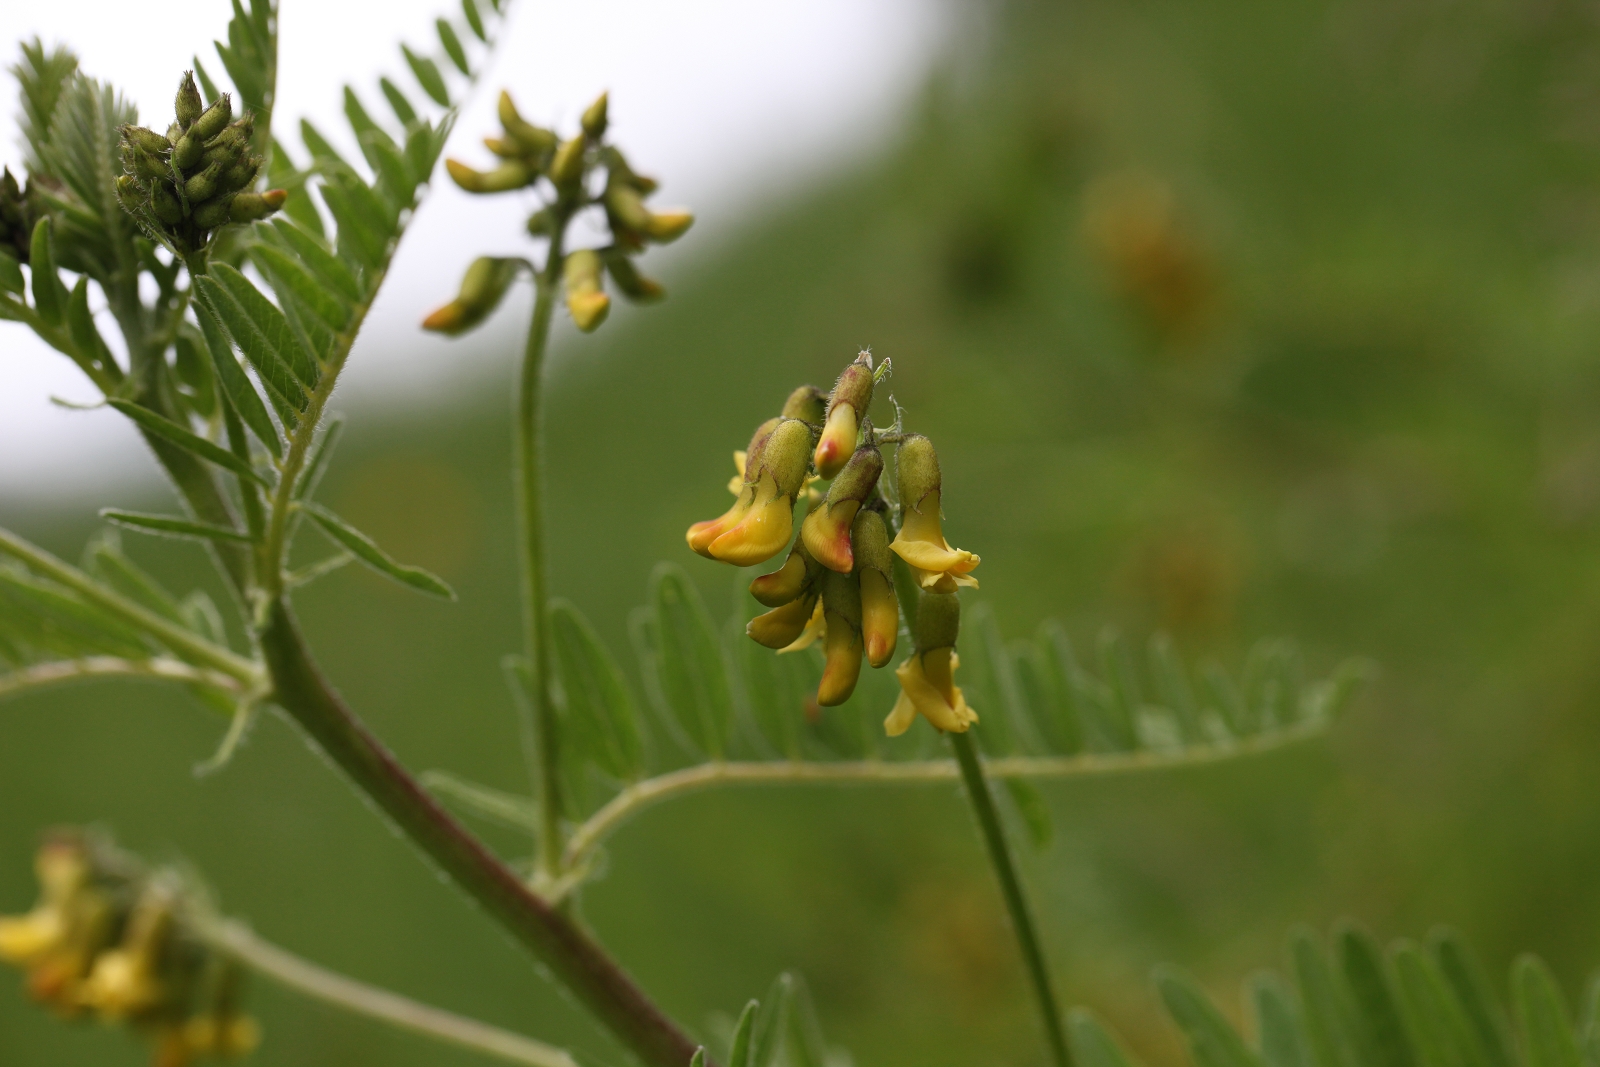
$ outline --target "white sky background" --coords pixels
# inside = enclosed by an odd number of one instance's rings
[[[654,203],[693,207],[698,224],[682,243],[653,253],[651,272],[669,278],[687,257],[704,254],[751,212],[876,149],[945,48],[973,27],[959,26],[952,0],[590,0],[580,3],[516,0],[500,48],[445,152],[487,166],[478,138],[494,130],[494,89],[509,87],[525,117],[567,130],[599,91],[610,89],[613,136],[640,169],[664,180]],[[341,385],[341,403],[414,401],[463,369],[458,349],[416,329],[421,313],[452,295],[464,266],[480,253],[526,253],[532,246],[518,235],[531,203],[512,196],[474,198],[438,179],[410,230]],[[109,410],[71,411],[49,403],[51,395],[84,403],[98,397],[69,360],[47,348],[20,324],[0,322],[0,504],[41,504],[156,475],[127,421]],[[354,84],[375,116],[389,114],[375,84],[383,72],[421,101],[396,47],[402,37],[423,53],[435,50],[434,17],[457,14],[454,0],[317,0],[282,0],[277,129],[297,149],[297,119],[308,116],[351,159],[359,159],[342,116],[341,85]],[[0,43],[6,66],[15,60],[15,42],[37,35],[72,46],[88,74],[115,82],[139,107],[141,121],[161,129],[170,121],[172,92],[195,51],[215,78],[224,74],[208,41],[225,35],[227,0],[166,0],[155,6],[118,0],[17,0],[0,6]],[[6,75],[0,102],[0,162],[19,163],[15,83]]]

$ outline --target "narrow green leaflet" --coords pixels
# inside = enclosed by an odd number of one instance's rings
[[[1567,1009],[1560,991],[1547,966],[1535,956],[1525,955],[1516,960],[1512,975],[1512,990],[1516,1016],[1522,1033],[1527,1067],[1581,1067]]]
[[[32,232],[30,252],[30,268],[32,279],[32,293],[35,310],[46,323],[59,326],[63,323],[67,304],[67,292],[55,268],[50,218],[46,217],[38,221]]]
[[[1396,990],[1420,1059],[1426,1067],[1483,1067],[1471,1058],[1472,1048],[1469,1024],[1461,1008],[1449,991],[1433,960],[1412,941],[1401,941],[1392,947],[1390,954],[1394,969]]]
[[[424,569],[400,564],[383,552],[369,537],[353,528],[322,506],[303,500],[298,506],[308,515],[333,539],[374,570],[400,583],[427,594],[453,600],[457,597],[450,586]]]
[[[144,635],[117,617],[79,599],[60,588],[7,567],[0,567],[0,600],[6,603],[0,617],[26,624],[35,640],[68,656],[100,652],[137,658],[150,652]]]
[[[26,282],[19,262],[8,252],[0,249],[0,290],[19,295],[25,294]]]
[[[1120,636],[1114,630],[1108,629],[1101,632],[1098,644],[1100,668],[1111,697],[1110,708],[1115,735],[1129,750],[1140,747],[1138,724],[1141,695],[1131,654]]]
[[[1253,977],[1249,984],[1249,996],[1255,1018],[1261,1059],[1265,1067],[1316,1067],[1300,1025],[1292,994],[1277,974],[1263,973]]]
[[[408,126],[417,121],[418,116],[414,107],[394,83],[387,77],[381,77],[380,82],[380,88],[399,122],[403,125]]]
[[[85,569],[130,600],[173,622],[187,626],[187,621],[177,600],[152,576],[139,567],[122,552],[115,531],[106,530],[90,542],[86,550]]]
[[[466,53],[461,41],[454,28],[446,19],[438,18],[435,24],[443,50],[461,74],[471,77],[471,71]]]
[[[1114,1037],[1091,1011],[1081,1008],[1075,1008],[1068,1015],[1067,1025],[1069,1041],[1077,1067],[1135,1067],[1136,1061],[1132,1060]]]
[[[1489,984],[1476,958],[1455,931],[1440,928],[1429,936],[1429,946],[1441,974],[1469,1021],[1473,1050],[1469,1062],[1494,1067],[1512,1067],[1513,1061],[1502,1015],[1497,1007]]]
[[[680,567],[669,564],[658,565],[653,585],[654,634],[658,652],[657,673],[661,694],[673,718],[696,746],[714,758],[721,758],[726,751],[733,715],[732,693],[726,665],[717,636],[701,597]]]
[[[110,350],[99,333],[88,305],[88,276],[80,276],[68,299],[66,319],[70,335],[74,345],[84,357],[104,368],[115,372],[117,368]]]
[[[299,259],[273,244],[255,243],[250,250],[251,260],[273,285],[281,300],[292,297],[316,316],[329,330],[341,331],[349,324],[352,308],[327,285],[319,281]]]
[[[306,409],[308,400],[303,389],[273,343],[260,333],[250,316],[215,278],[205,275],[195,279],[195,286],[203,307],[213,314],[245,357],[255,369],[280,415],[292,427],[298,423],[298,414]],[[283,322],[280,312],[273,340],[292,344],[287,323]],[[228,269],[220,264],[215,270]]]
[[[100,511],[100,516],[118,525],[143,532],[183,538],[215,541],[250,542],[249,535],[228,527],[198,522],[178,516],[161,515],[107,508]]]
[[[336,239],[341,250],[368,270],[378,270],[386,260],[389,239],[392,235],[392,228],[384,210],[376,202],[376,198],[364,184],[352,176],[328,181],[318,188],[337,225]]]
[[[250,343],[264,347],[308,389],[316,387],[320,373],[312,356],[297,344],[282,312],[239,271],[225,264],[216,264],[206,277],[223,288],[246,318],[239,323],[240,329],[252,334]],[[245,339],[235,332],[235,323],[223,317],[236,342],[244,347]],[[291,396],[299,394],[285,392]]]
[[[1340,1003],[1340,990],[1335,984],[1326,958],[1316,935],[1308,929],[1300,928],[1290,934],[1290,955],[1304,1010],[1307,1040],[1318,1067],[1366,1067],[1358,1061],[1344,1022],[1345,1013]]]
[[[758,1001],[752,1000],[747,1003],[740,1016],[734,1032],[727,1067],[753,1067],[752,1052],[754,1023],[759,1007]]]
[[[633,781],[641,774],[643,757],[636,702],[619,668],[579,610],[568,601],[556,601],[551,605],[550,616],[553,643],[565,705],[562,723],[566,737],[605,773],[621,781]]]
[[[417,55],[407,45],[402,45],[401,49],[407,63],[418,82],[431,99],[442,107],[449,107],[451,103],[446,85],[436,64],[429,58]]]
[[[789,1067],[829,1067],[835,1060],[831,1058],[808,986],[799,974],[791,975],[789,1026],[784,1051]]]
[[[1016,683],[1024,704],[1031,714],[1034,729],[1048,752],[1060,755],[1075,754],[1083,749],[1082,728],[1074,709],[1068,707],[1064,698],[1058,691],[1051,672],[1038,642],[1029,640],[1013,642],[1011,650]]]
[[[1192,980],[1174,968],[1164,966],[1157,969],[1154,982],[1171,1016],[1185,1036],[1196,1067],[1259,1067],[1260,1062],[1211,1002]]]
[[[1351,1021],[1359,1057],[1364,1067],[1415,1067],[1417,1059],[1384,966],[1383,956],[1374,939],[1366,931],[1346,925],[1336,933],[1338,967],[1353,1006]]]
[[[269,481],[254,470],[248,462],[226,449],[133,402],[111,397],[108,404],[152,433],[215,465],[262,485],[270,485]]]
[[[221,326],[209,311],[201,310],[196,316],[226,401],[255,437],[278,458],[282,457],[282,443],[259,395],[235,357]]]
[[[1164,634],[1158,634],[1151,638],[1149,657],[1157,691],[1164,704],[1174,712],[1181,738],[1185,744],[1196,744],[1202,740],[1198,713],[1187,674],[1174,649],[1170,638]]]
[[[347,264],[327,250],[319,237],[295,222],[281,217],[272,219],[270,229],[276,239],[295,255],[319,285],[330,291],[330,296],[352,305],[361,302],[364,296],[363,288]]]
[[[462,0],[463,14],[468,25],[474,35],[482,42],[487,42],[486,30],[480,13],[474,0]]]
[[[1583,1067],[1600,1067],[1600,975],[1595,975],[1590,978],[1585,990],[1582,1015],[1577,1036]]]
[[[794,982],[790,974],[784,973],[779,975],[768,989],[766,997],[761,1003],[753,1025],[750,1059],[751,1067],[778,1067],[787,1032]]]
[[[439,797],[454,802],[467,811],[515,829],[537,832],[539,828],[537,807],[531,799],[480,784],[447,771],[433,770],[422,774],[422,781],[425,787]]]
[[[309,499],[313,497],[341,436],[344,425],[344,417],[335,415],[327,421],[307,463],[294,489],[294,498],[298,500]]]

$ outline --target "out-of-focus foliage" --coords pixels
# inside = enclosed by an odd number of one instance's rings
[[[1166,629],[1183,657],[1238,662],[1258,634],[1295,633],[1317,671],[1348,652],[1373,657],[1385,673],[1328,745],[1225,769],[1042,787],[1056,840],[1026,861],[1066,1001],[1092,1004],[1146,1064],[1184,1062],[1146,975],[1163,960],[1226,992],[1273,954],[1289,926],[1355,914],[1384,936],[1449,921],[1503,974],[1517,952],[1538,951],[1567,990],[1600,958],[1597,821],[1600,474],[1600,114],[1599,33],[1578,4],[1093,3],[999,7],[985,46],[931,86],[901,141],[866,171],[776,210],[643,319],[559,353],[552,389],[554,591],[579,601],[609,647],[627,648],[626,616],[655,562],[709,506],[750,411],[866,343],[906,368],[889,389],[941,443],[955,542],[983,548],[985,595],[1009,635],[1056,614],[1081,648],[1109,621],[1133,635]],[[864,1063],[1028,1062],[1037,1043],[996,897],[957,797],[927,790],[711,794],[645,815],[611,842],[613,871],[583,898],[587,917],[671,1012],[705,1026],[785,967],[807,975],[830,1034]],[[106,815],[138,847],[181,841],[235,907],[293,946],[455,1008],[591,1048],[590,1031],[469,908],[459,907],[283,727],[265,722],[227,774],[195,784],[185,773],[215,743],[213,723],[152,690],[128,689],[8,704],[0,898],[21,903],[35,826]],[[308,625],[337,683],[413,764],[467,767],[498,788],[525,788],[513,711],[496,671],[516,619],[504,470],[510,432],[498,387],[466,404],[354,427],[318,497],[400,558],[427,566],[460,592],[460,605],[426,602],[350,567],[301,594]],[[274,1036],[260,1064],[469,1063],[264,991]],[[114,1035],[67,1034],[11,998],[0,998],[0,1058],[68,1062],[91,1041],[98,1064],[138,1062]],[[85,534],[5,501],[5,520],[66,555]],[[733,611],[725,575],[705,567],[703,593],[719,617]],[[139,544],[139,562],[166,579],[180,550]]]

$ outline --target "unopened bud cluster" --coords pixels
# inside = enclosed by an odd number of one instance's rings
[[[545,193],[545,203],[528,218],[527,231],[536,238],[554,238],[577,212],[594,205],[602,208],[610,234],[609,245],[566,253],[557,266],[566,306],[575,324],[586,333],[596,329],[607,318],[611,303],[606,287],[607,278],[625,297],[638,302],[654,301],[666,295],[661,285],[640,273],[633,259],[650,244],[667,244],[683,234],[693,223],[693,215],[683,210],[655,211],[644,204],[659,183],[634,171],[619,149],[604,140],[609,125],[607,96],[603,94],[583,114],[578,131],[566,139],[521,117],[509,94],[503,91],[498,102],[502,136],[484,138],[484,144],[499,162],[485,171],[451,158],[445,168],[459,187],[473,194],[493,194],[533,188]],[[479,260],[471,266],[456,299],[426,317],[423,328],[454,335],[466,332],[485,319],[503,296],[507,285],[481,284],[491,271],[509,270],[513,278],[521,260]],[[509,268],[485,267],[484,263],[507,264]],[[603,187],[594,177],[604,171]]]
[[[263,160],[251,151],[255,119],[248,113],[235,119],[227,93],[205,107],[191,73],[186,73],[175,98],[176,119],[164,135],[143,127],[129,125],[121,128],[120,150],[125,173],[117,179],[116,192],[123,207],[138,220],[150,234],[184,256],[205,247],[213,231],[226,224],[249,222],[267,217],[281,207],[288,194],[283,190],[251,191]]]
[[[172,871],[150,871],[102,839],[76,831],[57,831],[46,840],[34,860],[41,893],[33,910],[18,916],[0,916],[0,961],[23,968],[30,995],[63,1017],[96,1016],[105,1022],[128,1027],[153,1042],[155,1067],[185,1067],[199,1059],[241,1057],[259,1044],[259,1028],[240,1008],[243,975],[237,962],[212,950],[196,931],[191,896],[182,880]]]
[[[867,417],[878,377],[870,355],[864,352],[842,372],[830,394],[808,385],[792,392],[779,415],[758,426],[746,450],[735,453],[734,506],[718,518],[694,524],[687,532],[688,547],[702,556],[740,566],[761,564],[789,547],[782,567],[751,582],[751,595],[770,610],[749,622],[746,634],[762,645],[787,653],[822,641],[826,663],[816,700],[823,707],[846,702],[857,684],[863,659],[875,669],[890,663],[896,647],[901,619],[894,572],[897,555],[918,591],[913,654],[896,670],[903,694],[885,724],[890,735],[902,733],[919,712],[941,730],[963,732],[977,719],[953,683],[955,637],[959,618],[957,588],[977,586],[970,573],[980,561],[973,553],[951,548],[941,533],[942,480],[932,442],[920,435],[894,433],[898,501],[887,500],[879,484],[886,465],[877,434]],[[792,538],[796,505],[803,494],[808,502],[798,537]],[[824,494],[811,485],[831,478]]]

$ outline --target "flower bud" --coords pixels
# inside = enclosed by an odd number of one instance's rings
[[[812,557],[827,568],[842,573],[850,573],[854,566],[850,535],[852,526],[861,505],[874,491],[884,465],[881,453],[875,445],[866,444],[856,450],[830,486],[826,499],[805,518],[802,528],[801,537]]]
[[[559,187],[569,187],[581,180],[583,174],[584,154],[587,142],[580,136],[563,142],[556,151],[550,166],[549,175],[551,181]]]
[[[233,196],[229,204],[229,221],[241,223],[259,220],[279,210],[287,200],[288,192],[283,189],[272,189],[261,193],[243,192]]]
[[[183,207],[171,182],[159,178],[151,183],[150,196],[151,210],[160,221],[168,225],[176,225],[183,220]]]
[[[152,885],[134,907],[120,946],[97,956],[81,994],[83,1002],[109,1021],[123,1020],[146,1013],[160,1004],[167,994],[158,974],[158,966],[172,929],[172,901],[168,892]]]
[[[139,146],[130,142],[123,142],[121,156],[125,173],[145,181],[170,176],[171,168],[166,159]]]
[[[828,396],[817,387],[810,385],[802,385],[794,390],[787,399],[782,410],[783,416],[799,419],[813,425],[821,425],[825,418]]]
[[[446,169],[450,176],[460,188],[470,193],[481,194],[503,192],[525,187],[537,179],[537,173],[524,162],[517,160],[507,160],[491,171],[481,172],[453,158],[446,160]]]
[[[762,444],[781,420],[778,416],[762,422],[754,433],[746,450],[736,450],[733,454],[737,474],[730,482],[728,488],[737,497],[742,490],[750,456],[759,456]]]
[[[202,142],[208,141],[220,133],[232,120],[231,98],[225,93],[209,106],[187,129],[187,133]]]
[[[656,243],[669,243],[687,231],[694,221],[692,213],[680,210],[654,214],[645,206],[637,188],[613,172],[609,179],[602,198],[613,229],[638,234]]]
[[[35,220],[30,188],[25,193],[7,167],[0,171],[0,248],[18,262],[24,264],[28,263],[31,255],[31,237]],[[125,197],[122,185],[123,178],[118,178],[118,199]]]
[[[522,154],[540,157],[556,148],[557,138],[552,132],[526,122],[517,111],[508,92],[502,91],[499,99],[498,110],[500,122],[508,137],[521,148]]]
[[[259,163],[256,158],[250,156],[224,169],[221,175],[219,185],[220,190],[226,193],[239,191],[253,184],[259,169]]]
[[[747,461],[745,487],[735,508],[724,520],[734,520],[707,545],[703,554],[739,566],[752,566],[771,558],[787,544],[793,529],[793,510],[796,497],[804,485],[811,438],[810,429],[800,420],[782,419]]]
[[[192,204],[208,200],[219,188],[222,169],[220,164],[214,163],[187,179],[184,185],[184,195]]]
[[[602,253],[605,267],[620,291],[636,302],[650,302],[665,298],[665,290],[659,283],[641,274],[629,256],[613,247]]]
[[[897,641],[899,626],[899,609],[892,577],[892,555],[889,550],[889,539],[882,515],[876,510],[863,510],[856,517],[851,530],[851,541],[856,573],[861,593],[865,652],[871,667],[880,668],[892,658]]]
[[[177,121],[182,129],[187,130],[200,116],[204,109],[203,101],[191,71],[185,73],[175,97],[174,106]]]
[[[818,442],[814,461],[819,472],[824,478],[832,478],[841,468],[854,451],[860,422],[869,408],[873,393],[873,374],[869,363],[870,357],[864,353],[841,373],[830,396],[824,430]]]
[[[669,211],[649,214],[647,224],[642,232],[651,240],[660,244],[670,243],[687,232],[694,222],[693,213],[679,209]]]
[[[800,638],[813,617],[818,601],[818,594],[814,591],[782,604],[750,621],[746,628],[747,636],[764,646],[776,650],[782,650],[792,645]]]
[[[568,254],[563,265],[563,279],[568,310],[579,329],[584,332],[592,332],[603,322],[609,312],[610,300],[601,287],[602,262],[598,253],[592,250],[581,250]]]
[[[784,564],[776,571],[758,577],[751,582],[750,593],[759,603],[769,607],[779,607],[798,598],[821,577],[822,568],[811,558],[804,545],[803,540],[796,539]]]
[[[602,93],[581,116],[581,127],[585,135],[589,140],[597,142],[603,137],[608,126],[608,93]]]
[[[542,208],[529,216],[526,225],[527,232],[534,237],[548,237],[553,234],[555,226],[555,219],[548,208]]]
[[[969,575],[981,562],[980,557],[969,551],[951,548],[942,533],[941,502],[941,476],[936,453],[930,441],[922,435],[909,435],[897,449],[897,473],[901,506],[901,528],[890,548],[910,565],[921,589],[942,594],[954,593],[958,587],[978,587],[978,581]]]
[[[148,201],[147,195],[134,178],[128,175],[122,175],[117,177],[115,184],[115,190],[119,203],[125,211],[131,214],[138,214]],[[21,262],[26,262],[26,258],[22,258]]]
[[[862,604],[859,584],[853,575],[827,571],[821,578],[825,623],[824,647],[825,665],[817,696],[819,706],[836,706],[845,702],[853,692],[859,678],[863,651],[862,628]]]
[[[213,229],[231,221],[231,198],[219,197],[192,207],[191,220],[196,227],[203,230]]]
[[[143,152],[159,156],[170,152],[173,146],[165,137],[149,129],[131,124],[122,126],[119,131],[123,143],[135,146]]]
[[[490,152],[504,159],[520,159],[525,154],[520,144],[508,138],[499,138],[486,135],[481,141]]]
[[[195,133],[192,126],[190,131],[186,132],[177,141],[170,156],[172,164],[182,171],[186,171],[199,164],[204,153],[204,140]]]
[[[464,334],[484,321],[502,299],[517,275],[520,265],[516,260],[481,256],[470,265],[464,275],[457,298],[431,313],[421,324],[424,329],[453,336]]]

